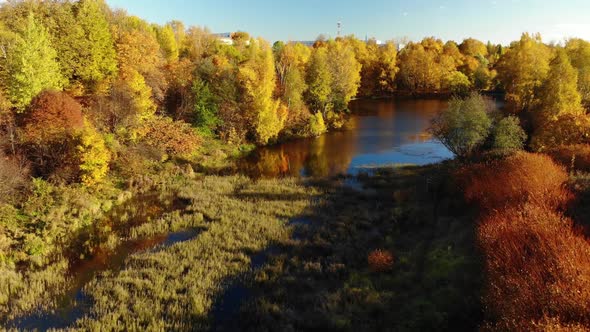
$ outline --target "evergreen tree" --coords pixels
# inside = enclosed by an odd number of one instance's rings
[[[220,121],[217,114],[217,106],[214,100],[214,97],[209,87],[209,85],[202,80],[198,78],[193,83],[192,90],[195,99],[194,104],[194,122],[201,132],[211,135]]]
[[[31,13],[23,30],[19,33],[13,46],[9,51],[7,55],[7,71],[9,79],[7,83],[7,87],[9,98],[13,105],[21,111],[26,107],[35,96],[45,89],[62,89],[63,81],[61,74],[59,65],[56,59],[57,54],[50,41],[48,32],[35,18],[33,14]]]

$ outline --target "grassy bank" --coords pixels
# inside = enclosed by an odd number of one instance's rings
[[[317,204],[299,225],[295,237],[278,245],[265,267],[255,272],[252,284],[255,294],[244,307],[241,314],[229,327],[255,331],[290,330],[401,331],[474,329],[481,320],[479,258],[474,247],[474,229],[470,211],[464,210],[460,196],[447,176],[448,165],[424,167],[409,167],[378,171],[374,176],[358,178],[364,188],[360,191],[345,187],[333,187],[327,191],[322,204]],[[374,261],[375,252],[392,254],[393,261]]]
[[[166,212],[146,223],[137,224],[126,232],[125,238],[144,238],[181,229],[199,229],[199,235],[193,239],[166,247],[158,247],[131,255],[122,269],[104,271],[85,286],[84,292],[92,302],[91,309],[71,327],[83,330],[182,330],[231,329],[236,326],[248,330],[304,329],[375,330],[389,329],[400,330],[473,328],[481,321],[481,307],[479,303],[480,267],[474,244],[473,213],[464,210],[461,196],[448,176],[449,164],[425,167],[407,167],[378,171],[373,176],[361,176],[356,180],[362,191],[343,186],[340,179],[318,181],[289,179],[253,180],[240,176],[205,176],[189,174],[181,167],[169,167],[157,175],[144,176],[134,181],[135,190],[148,186],[157,192],[172,192],[186,207]],[[13,316],[22,316],[44,302],[49,309],[66,286],[67,261],[61,260],[63,266],[53,263],[38,270],[43,272],[37,293],[21,297],[19,311],[13,302],[6,310]],[[215,317],[227,291],[235,285],[248,289],[248,296],[238,299],[238,314]],[[394,259],[380,262],[376,253],[391,255]],[[22,289],[34,284],[28,275]],[[261,253],[265,253],[263,261],[253,263]]]

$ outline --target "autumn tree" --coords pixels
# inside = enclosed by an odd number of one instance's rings
[[[378,49],[377,69],[376,72],[377,75],[376,80],[378,83],[378,88],[373,92],[377,92],[381,94],[389,94],[393,93],[396,87],[396,76],[399,70],[397,63],[397,46],[392,42],[388,42]]]
[[[104,89],[98,84],[114,75],[117,70],[117,62],[114,44],[109,25],[103,10],[104,3],[100,0],[80,0],[75,6],[74,10],[77,23],[82,29],[84,37],[80,42],[77,48],[79,52],[77,58],[78,64],[75,76],[85,83],[89,88],[101,90]]]
[[[581,96],[577,89],[578,77],[578,73],[571,64],[565,50],[558,49],[554,58],[551,62],[547,78],[541,89],[538,108],[535,112],[535,131],[532,144],[535,149],[539,150],[551,145],[559,144],[560,141],[572,136],[571,132],[576,132],[585,120],[586,114],[581,102]],[[573,121],[561,121],[562,117],[567,117]],[[569,126],[557,125],[569,122]]]
[[[238,74],[238,80],[243,92],[242,100],[251,125],[253,130],[253,135],[258,143],[263,145],[276,137],[283,127],[286,114],[283,109],[279,107],[279,102],[273,99],[273,92],[276,84],[275,77],[275,73],[274,60],[271,48],[268,43],[261,39],[252,39],[249,44],[249,59],[239,67]]]
[[[565,48],[573,66],[578,72],[578,89],[581,95],[583,103],[587,108],[590,107],[590,42],[580,39],[569,39],[565,47]]]
[[[499,61],[498,66],[498,76],[503,85],[506,92],[506,99],[513,109],[518,112],[532,107],[538,94],[538,90],[544,81],[549,70],[549,64],[551,56],[551,51],[547,46],[542,43],[540,35],[531,36],[525,32],[520,40],[512,43],[509,49]]]
[[[84,127],[81,105],[65,93],[54,91],[45,91],[37,96],[32,102],[22,122],[22,144],[29,158],[33,162],[37,172],[42,175],[48,175],[58,168],[71,167],[77,166],[74,160],[74,148],[76,144],[75,138],[78,131]]]
[[[360,77],[361,65],[356,59],[354,52],[351,47],[341,42],[330,42],[327,47],[328,69],[331,76],[331,90],[330,99],[335,111],[338,112],[347,109],[349,101],[356,96],[360,85],[361,75]]]
[[[481,56],[486,57],[488,54],[488,49],[486,45],[482,42],[473,38],[469,38],[464,40],[459,46],[459,48],[462,54],[470,57],[474,57]]]
[[[288,116],[285,123],[286,129],[292,132],[298,130],[305,125],[310,115],[304,100],[304,94],[307,88],[305,80],[305,69],[311,55],[311,49],[305,45],[298,43],[292,43],[284,44],[278,41],[273,47],[273,52],[275,56],[275,65],[277,76],[277,87],[276,92],[281,101],[288,108]]]
[[[109,169],[109,162],[111,161],[112,155],[107,147],[101,134],[87,121],[86,121],[83,129],[77,134],[76,156],[78,161],[78,165],[80,173],[80,179],[83,184],[87,186],[93,186],[103,181],[107,174]]]
[[[17,35],[13,45],[7,53],[6,58],[6,73],[8,77],[7,88],[8,96],[13,105],[19,110],[22,111],[36,95],[45,89],[61,89],[63,81],[57,59],[57,54],[50,42],[49,36],[45,28],[37,21],[32,13],[28,17],[26,24],[22,28]]]
[[[558,49],[555,56],[551,62],[549,71],[546,79],[541,88],[539,96],[539,106],[536,115],[538,126],[548,121],[553,121],[563,114],[567,114],[580,115],[585,113],[581,103],[581,96],[577,89],[578,73],[573,67],[565,51],[561,49]]]
[[[148,23],[136,17],[125,16],[118,19],[112,29],[115,42],[120,78],[132,77],[137,73],[141,75],[146,84],[151,90],[151,94],[158,105],[163,103],[167,86],[166,79],[161,69],[165,62],[161,49],[156,37],[156,33]]]
[[[171,25],[167,24],[163,26],[156,26],[157,39],[160,45],[160,49],[161,49],[167,62],[173,62],[178,60],[179,54],[179,49],[177,41],[175,35],[174,30]]]
[[[311,107],[313,112],[325,112],[330,107],[330,96],[332,92],[332,76],[329,68],[327,50],[324,46],[319,48],[314,48],[307,67],[306,76],[307,89],[306,96],[307,104]]]
[[[421,43],[409,43],[399,55],[399,68],[398,78],[402,86],[413,92],[434,92],[444,88],[444,81],[445,77],[456,70],[456,64],[457,60],[451,53],[447,54],[444,52],[445,48],[441,41],[433,38],[425,38]]]

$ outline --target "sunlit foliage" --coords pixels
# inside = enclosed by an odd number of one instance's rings
[[[492,148],[502,150],[518,150],[522,149],[527,138],[526,133],[520,125],[520,120],[514,116],[508,116],[498,121],[494,126],[492,133],[493,141]]]
[[[433,120],[431,128],[431,132],[452,152],[459,157],[467,157],[477,150],[486,140],[489,134],[492,123],[488,115],[488,108],[485,100],[479,95],[475,94],[465,99],[456,98],[450,101],[449,107]]]
[[[549,70],[549,64],[551,57],[551,51],[548,46],[542,43],[540,35],[531,35],[524,33],[520,40],[512,43],[509,49],[503,57],[499,60],[498,67],[498,74],[506,92],[506,99],[516,112],[528,109],[534,106],[535,98],[539,97],[538,90],[546,78]]]
[[[45,89],[59,89],[63,86],[63,81],[57,59],[57,53],[52,46],[47,31],[35,17],[31,12],[22,29],[17,32],[16,40],[12,46],[8,51],[6,60],[7,80],[7,86],[8,96],[13,105],[22,111],[36,95]]]

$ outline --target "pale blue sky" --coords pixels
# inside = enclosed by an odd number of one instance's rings
[[[362,39],[366,35],[382,40],[405,37],[415,40],[432,35],[444,39],[460,40],[470,36],[486,41],[505,43],[518,38],[525,31],[542,33],[545,41],[559,41],[567,37],[580,37],[590,40],[590,0],[405,0],[344,0],[338,1],[328,0],[170,0],[106,0],[112,7],[125,9],[131,14],[139,16],[151,22],[164,23],[173,19],[180,19],[188,25],[206,26],[214,32],[248,31],[255,36],[261,36],[271,41],[282,40],[313,40],[322,33],[335,37],[337,32],[336,23],[342,20],[344,34],[354,34]]]

